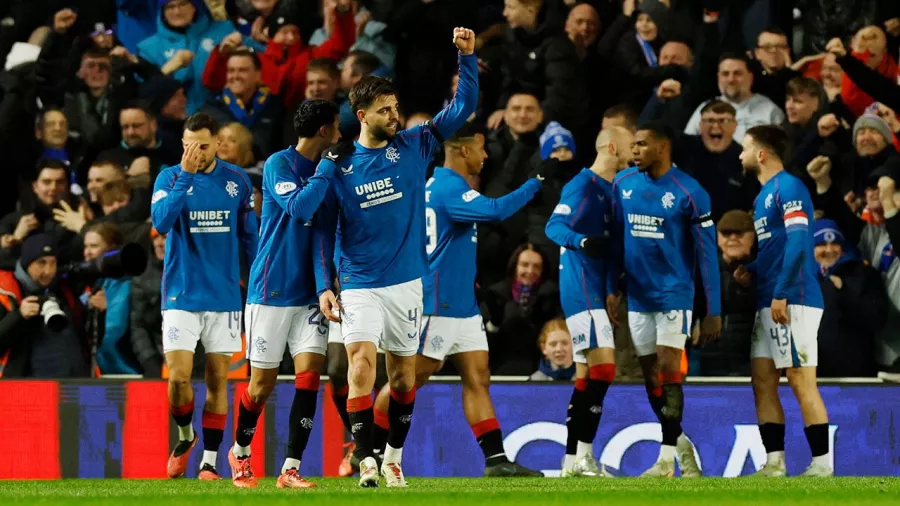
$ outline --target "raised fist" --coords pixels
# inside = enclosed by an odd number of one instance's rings
[[[60,34],[64,34],[73,26],[77,19],[77,14],[72,9],[66,8],[59,11],[54,15],[53,26],[54,31]]]
[[[472,30],[464,28],[458,27],[454,29],[453,36],[453,41],[462,55],[470,55],[474,53],[476,36]]]
[[[817,125],[819,136],[824,138],[832,135],[840,127],[840,123],[835,114],[831,113],[821,117]]]
[[[833,54],[837,57],[844,57],[847,53],[845,46],[840,38],[833,38],[826,44],[826,51]]]
[[[682,86],[680,82],[673,79],[667,79],[661,83],[657,90],[657,97],[663,101],[675,98],[681,95],[682,90]]]
[[[832,165],[830,159],[826,156],[818,156],[807,165],[807,172],[813,180],[817,182],[829,176]]]

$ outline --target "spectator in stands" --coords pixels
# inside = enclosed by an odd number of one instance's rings
[[[69,192],[69,179],[67,165],[56,159],[40,159],[33,182],[31,195],[23,197],[20,209],[9,214],[0,219],[0,265],[9,265],[18,255],[19,247],[31,235],[41,233],[49,235],[58,249],[60,259],[65,263],[81,258],[81,238],[54,220],[54,210],[58,210],[64,201],[68,206],[78,208],[78,204]]]
[[[528,90],[532,93],[540,93],[543,99],[541,105],[547,120],[555,120],[577,131],[588,124],[590,110],[582,106],[589,100],[585,84],[578,79],[577,70],[579,61],[574,46],[550,13],[550,0],[506,0],[503,13],[509,23],[504,37],[500,70],[502,77],[502,92],[497,103],[499,108],[489,118],[487,124],[490,129],[497,129],[506,117],[504,108],[515,91]]]
[[[93,207],[95,212],[99,214],[100,210],[99,205],[99,193],[105,184],[116,181],[123,181],[127,178],[124,168],[112,161],[108,161],[100,160],[92,165],[88,172],[88,182],[86,187],[89,200]]]
[[[187,110],[187,98],[183,87],[178,81],[168,76],[159,75],[149,79],[140,85],[139,98],[148,104],[150,113],[157,119],[158,131],[162,132],[159,137],[175,139],[181,139],[184,123],[188,117]]]
[[[72,166],[77,166],[81,160],[80,146],[70,140],[69,120],[61,109],[53,108],[48,108],[39,113],[35,127],[35,137],[40,144],[38,151],[37,158],[53,159],[62,161]],[[30,165],[32,160],[27,160]]]
[[[741,151],[741,146],[733,140],[734,131],[737,127],[735,108],[730,104],[717,99],[706,104],[701,111],[700,136],[682,135],[675,145],[673,159],[680,168],[693,176],[710,195],[712,213],[714,222],[724,214],[731,209],[749,210],[760,189],[757,179],[745,177],[738,157]]]
[[[480,298],[490,344],[492,373],[502,375],[527,375],[532,373],[538,365],[539,355],[534,345],[543,326],[550,320],[559,316],[561,312],[558,287],[549,277],[547,270],[549,265],[539,250],[533,244],[524,244],[517,249],[510,258],[507,270],[507,279],[490,286],[485,290]]]
[[[575,47],[578,63],[576,70],[578,79],[586,84],[589,101],[590,118],[585,130],[585,135],[593,136],[600,128],[600,119],[604,110],[611,105],[618,87],[617,83],[607,78],[608,66],[596,48],[601,26],[599,15],[596,9],[588,3],[579,3],[570,9],[565,26],[565,31],[569,39]]]
[[[842,84],[841,96],[843,103],[854,117],[861,116],[867,108],[876,100],[884,100],[884,98],[874,98],[862,88],[873,80],[877,83],[879,79],[871,75],[874,72],[891,82],[896,83],[899,75],[897,62],[887,49],[887,40],[884,32],[880,27],[872,25],[860,29],[853,38],[852,52],[849,56],[840,39],[834,39],[829,42],[828,50],[840,58],[836,60],[842,67],[847,66]],[[862,63],[873,72],[863,72],[855,62],[849,61],[852,57]],[[854,78],[862,78],[859,84],[855,82]],[[896,103],[888,103],[892,107],[897,107]],[[879,88],[875,87],[873,91],[878,92]],[[884,84],[879,87],[884,89]]]
[[[336,97],[340,84],[341,74],[335,61],[327,58],[318,58],[311,61],[307,67],[306,90],[305,96],[307,100],[314,99],[326,100],[336,102]]]
[[[280,148],[282,135],[281,131],[284,109],[277,96],[273,95],[271,89],[260,82],[260,58],[258,54],[245,49],[239,49],[230,53],[227,62],[227,86],[220,96],[211,99],[202,110],[214,117],[220,125],[236,121],[248,128],[253,133],[254,151],[260,159],[266,158]]]
[[[393,40],[397,35],[391,32],[387,23],[373,19],[373,13],[361,5],[355,17],[357,28],[357,37],[355,43],[350,47],[351,52],[358,51],[364,51],[374,55],[389,69],[393,69],[395,63],[397,50]],[[309,44],[314,46],[323,44],[328,38],[331,32],[329,15],[326,10],[325,24],[314,32],[310,38]],[[322,6],[327,10],[327,2]]]
[[[784,104],[786,97],[786,89],[788,82],[800,75],[797,71],[793,70],[790,66],[791,59],[788,38],[782,29],[774,25],[768,27],[758,34],[756,47],[753,52],[755,60],[752,70],[754,76],[753,91],[767,97],[776,104]]]
[[[104,184],[99,193],[98,202],[102,211],[102,215],[95,218],[88,223],[88,227],[103,222],[115,223],[124,236],[126,242],[146,243],[144,226],[149,216],[150,187],[133,188],[128,181],[118,180]]]
[[[828,157],[829,163],[837,167],[830,174],[842,195],[853,191],[858,198],[864,194],[869,174],[877,168],[884,165],[889,159],[898,156],[893,144],[893,134],[888,124],[878,114],[868,113],[857,119],[853,126],[852,134],[848,134],[834,114],[826,114],[818,122],[819,135],[825,139],[821,151],[822,155],[811,161],[808,167],[821,164],[824,157]],[[849,148],[852,141],[854,150]]]
[[[750,348],[756,313],[755,288],[745,287],[736,282],[733,275],[736,268],[750,262],[755,241],[755,229],[752,216],[749,212],[741,210],[727,211],[719,220],[717,226],[722,303],[723,328],[719,339],[700,348],[693,349],[690,356],[692,368],[691,373],[703,376],[750,376]],[[705,309],[702,292],[697,291],[696,314],[702,314]],[[694,321],[699,321],[702,316],[696,316]],[[694,330],[698,331],[700,327],[696,326]]]
[[[233,31],[233,25],[227,21],[213,21],[200,0],[159,0],[157,33],[137,44],[137,55],[159,67],[164,75],[169,75],[186,85],[187,111],[192,114],[201,108],[209,96],[209,92],[204,86],[201,78],[211,50]]]
[[[860,29],[875,22],[880,3],[887,5],[891,3],[878,0],[807,0],[796,4],[801,13],[800,19],[803,31],[803,54],[819,54],[825,52],[827,42],[832,37],[848,39]]]
[[[733,138],[738,142],[742,142],[746,131],[753,126],[762,125],[780,125],[784,123],[785,117],[779,106],[763,95],[752,93],[754,77],[751,71],[748,58],[744,55],[733,53],[726,53],[720,59],[718,74],[718,84],[721,95],[717,98],[730,104],[736,109],[737,127]],[[696,136],[699,132],[700,118],[700,112],[704,104],[696,109],[685,128],[685,133]]]
[[[542,329],[538,341],[538,347],[544,357],[539,362],[538,370],[531,375],[529,379],[535,381],[571,381],[575,378],[576,367],[574,361],[572,339],[569,333],[564,319],[558,318],[546,323]]]
[[[834,54],[829,53],[822,60],[820,75],[820,80],[827,95],[829,102],[833,102],[840,96],[844,71],[838,62]]]
[[[352,87],[364,77],[370,75],[382,75],[388,70],[375,55],[365,51],[356,50],[350,52],[341,67],[340,88],[342,95],[339,101],[340,105],[340,130],[342,139],[354,139],[359,135],[360,125],[355,112],[351,108],[348,96]]]
[[[131,102],[122,109],[119,116],[119,123],[121,130],[121,145],[99,154],[98,161],[111,161],[120,166],[125,168],[126,174],[131,177],[138,175],[145,167],[131,167],[136,158],[146,157],[149,162],[149,180],[154,181],[162,168],[179,164],[181,159],[182,149],[180,141],[159,130],[157,120],[147,104],[140,102]]]
[[[619,98],[626,103],[636,106],[645,102],[656,81],[656,70],[660,67],[659,52],[663,44],[657,26],[649,14],[638,9],[632,16],[633,20],[633,29],[628,31],[618,42],[613,57],[613,64],[617,72],[621,72],[619,83],[621,92]]]
[[[827,103],[827,98],[820,84],[811,78],[802,76],[798,76],[787,82],[785,108],[787,120],[785,126],[790,144],[790,156],[785,165],[794,174],[809,184],[811,182],[804,168],[818,155],[822,145],[822,140],[818,132],[818,122],[825,110]]]
[[[217,136],[219,143],[217,151],[217,157],[222,160],[246,169],[255,166],[255,161],[253,151],[253,137],[251,132],[244,126],[237,122],[232,122],[221,127]]]
[[[602,122],[602,129],[606,129],[617,126],[624,128],[630,131],[635,132],[637,128],[638,120],[638,113],[634,111],[631,107],[626,104],[619,104],[606,109],[603,115]]]
[[[13,270],[0,270],[0,361],[0,376],[9,378],[22,377],[45,378],[81,378],[90,376],[87,342],[83,333],[84,325],[83,309],[66,281],[57,277],[59,253],[51,236],[43,233],[30,236],[22,245],[21,255]],[[64,312],[64,323],[53,322],[49,326],[41,314],[43,308],[55,306]],[[44,296],[52,296],[52,303]]]
[[[131,341],[134,353],[141,366],[145,378],[159,378],[164,360],[161,331],[162,327],[162,318],[159,310],[161,293],[161,278],[166,245],[166,235],[160,234],[154,229],[150,229],[152,244],[147,266],[142,274],[131,280],[131,317],[130,321]]]
[[[305,99],[307,66],[311,60],[318,58],[327,58],[339,60],[345,57],[356,37],[356,27],[350,7],[350,0],[339,0],[336,5],[335,28],[329,40],[319,46],[307,46],[303,44],[299,30],[295,20],[282,16],[272,16],[267,27],[267,33],[270,39],[265,51],[256,55],[261,82],[270,89],[271,93],[277,95],[287,110],[292,111]],[[224,39],[220,45],[213,49],[202,76],[203,84],[209,89],[217,92],[228,86],[231,80],[227,76],[231,62],[231,55],[236,51],[246,53],[241,48],[241,35],[236,32]]]
[[[833,220],[821,219],[815,222],[815,258],[820,267],[820,283],[825,303],[822,321],[819,327],[819,360],[817,374],[821,377],[871,377],[876,375],[875,339],[887,321],[889,304],[882,281],[877,271],[865,263],[854,245],[848,244]]]
[[[139,364],[132,348],[129,329],[131,312],[130,299],[131,279],[127,278],[118,279],[100,278],[89,285],[81,297],[81,301],[86,308],[85,329],[87,337],[96,347],[96,363],[100,374],[140,374]],[[107,222],[91,226],[84,235],[84,261],[92,261],[111,251],[121,248],[124,244],[124,236],[115,224]]]

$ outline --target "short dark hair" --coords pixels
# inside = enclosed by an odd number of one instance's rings
[[[219,125],[216,119],[207,113],[199,112],[190,116],[186,121],[184,125],[184,131],[198,132],[204,129],[209,130],[212,135],[216,135],[219,129]]]
[[[247,48],[241,47],[230,52],[226,60],[236,57],[242,57],[249,58],[252,60],[254,68],[257,70],[261,70],[261,61],[259,56],[257,52],[251,48]]]
[[[109,221],[104,221],[90,226],[85,233],[93,232],[101,236],[111,250],[117,249],[123,246],[125,242],[124,234],[116,223]]]
[[[765,28],[758,33],[757,38],[757,42],[760,34],[767,33],[787,37],[786,33],[779,26],[775,25],[770,25]]]
[[[130,198],[131,190],[129,183],[124,180],[116,180],[114,181],[109,181],[103,185],[98,194],[98,200],[101,205],[110,205],[117,202],[126,201]]]
[[[716,99],[710,101],[701,108],[700,115],[710,112],[717,114],[729,114],[736,118],[736,109],[730,104],[721,100]]]
[[[43,157],[38,159],[34,167],[32,181],[36,181],[39,177],[41,172],[46,169],[57,170],[61,170],[65,172],[68,179],[69,168],[68,164],[61,160]]]
[[[318,100],[317,99],[304,101],[299,107],[293,118],[293,123],[295,134],[301,138],[313,138],[321,127],[332,125],[339,112],[338,106],[332,102],[325,100]]]
[[[789,140],[786,132],[782,127],[771,125],[759,125],[751,128],[746,132],[758,145],[783,162],[786,158],[789,147]]]
[[[675,138],[675,131],[669,124],[661,121],[649,121],[638,126],[638,131],[648,131],[658,140],[663,140],[667,141],[671,144]]]
[[[610,118],[623,117],[630,128],[635,128],[638,120],[638,112],[633,109],[629,104],[619,104],[610,107],[605,110],[602,117],[605,118]]]
[[[354,50],[349,53],[345,61],[345,64],[353,58],[351,66],[351,72],[353,76],[366,76],[370,75],[383,65],[381,61],[377,56],[370,52],[362,50]]]
[[[307,67],[307,72],[314,71],[319,71],[327,73],[332,79],[338,80],[340,77],[340,71],[335,61],[329,58],[317,58],[310,61]]]
[[[149,103],[143,100],[132,100],[125,104],[125,106],[120,109],[120,112],[127,110],[135,109],[142,111],[146,115],[149,120],[155,119],[155,116],[151,110]]]
[[[96,58],[110,58],[110,53],[108,50],[104,49],[94,46],[90,46],[83,52],[81,58],[89,57]]]
[[[396,95],[396,93],[391,80],[387,78],[369,75],[362,78],[352,89],[349,94],[349,99],[351,107],[354,112],[370,107],[379,97],[387,95]]]
[[[738,52],[724,52],[719,58],[719,65],[727,60],[735,60],[743,62],[747,66],[748,71],[752,72],[752,69],[749,57],[746,54]]]
[[[45,119],[46,115],[51,112],[57,112],[61,114],[65,117],[66,116],[64,110],[58,107],[47,107],[47,108],[40,110],[37,114],[35,118],[35,129],[42,129]]]
[[[460,128],[452,135],[445,140],[445,144],[454,145],[470,141],[480,134],[485,136],[485,129],[480,125],[475,122],[468,122]]]
[[[802,76],[798,76],[788,81],[786,88],[786,97],[795,97],[799,95],[808,95],[817,99],[821,97],[822,91],[820,83],[810,77]]]

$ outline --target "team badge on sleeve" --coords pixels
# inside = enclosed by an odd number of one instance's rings
[[[806,230],[808,227],[808,216],[802,208],[802,202],[798,201],[792,201],[787,203],[783,206],[784,212],[784,222],[786,230],[789,232],[797,230]]]

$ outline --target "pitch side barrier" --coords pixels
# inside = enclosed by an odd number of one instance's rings
[[[76,381],[0,380],[0,440],[4,441],[5,458],[0,460],[0,479],[117,478],[164,478],[167,455],[178,434],[168,411],[165,381],[130,377],[107,377],[97,380]],[[829,412],[831,445],[836,475],[900,476],[900,444],[897,426],[900,421],[900,386],[869,377],[820,380],[820,389]],[[704,475],[732,477],[750,472],[765,461],[765,453],[757,428],[749,378],[690,378],[685,393],[685,431],[694,444]],[[492,395],[503,432],[506,453],[551,476],[558,474],[566,437],[565,412],[572,388],[572,383],[527,382],[525,377],[493,377]],[[404,455],[404,469],[409,476],[449,477],[476,476],[482,473],[483,458],[462,413],[459,377],[434,377],[432,383],[419,391],[411,430]],[[643,384],[615,383],[608,393],[594,451],[602,463],[624,475],[633,476],[650,466],[657,457],[661,431],[648,404]],[[277,473],[284,458],[289,412],[294,393],[293,376],[283,376],[264,410],[253,444],[254,472],[269,476]],[[311,477],[336,475],[347,437],[331,398],[329,384],[324,381],[314,428],[300,474]],[[810,457],[797,404],[786,383],[780,391],[787,418],[786,454],[789,474],[800,474],[808,463]],[[236,418],[230,415],[217,468],[227,476],[226,448],[231,444]],[[232,407],[247,388],[246,381],[228,384]],[[206,395],[203,382],[194,383],[198,414]],[[195,477],[202,452],[193,452],[187,475]],[[195,429],[200,432],[200,417],[195,417]]]

